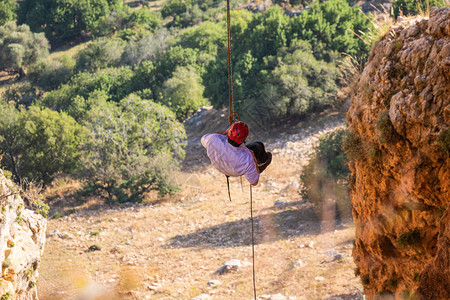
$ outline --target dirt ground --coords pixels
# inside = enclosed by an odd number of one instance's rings
[[[228,199],[225,177],[212,168],[198,143],[201,130],[195,130],[193,123],[187,125],[189,134],[188,159],[183,164],[182,171],[173,174],[181,188],[181,192],[174,197],[162,200],[150,197],[144,204],[111,207],[94,201],[95,209],[88,203],[64,209],[72,214],[60,218],[49,219],[47,245],[41,261],[38,288],[40,299],[191,299],[200,295],[197,299],[253,299],[251,233],[249,187],[244,178],[242,187],[238,177],[231,180],[231,203]],[[269,138],[267,149],[275,154],[273,162],[262,175],[259,186],[253,188],[253,209],[256,243],[255,252],[256,288],[258,299],[362,299],[362,285],[354,273],[355,266],[351,256],[354,228],[352,222],[347,222],[324,226],[326,220],[318,220],[313,205],[299,195],[299,175],[309,153],[323,130],[318,124],[300,124],[304,131],[295,130]],[[77,184],[61,178],[56,181],[52,190],[55,207],[62,208],[68,193]],[[221,275],[217,271],[224,263],[233,259],[240,260],[240,268]],[[328,130],[342,125],[342,116],[325,116],[324,120],[336,119],[336,123],[331,123]]]

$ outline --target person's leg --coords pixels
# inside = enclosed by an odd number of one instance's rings
[[[255,142],[245,145],[251,150],[252,150],[255,155],[256,161],[257,159],[258,167],[260,172],[263,172],[266,168],[271,162],[272,158],[272,154],[270,152],[266,152],[264,145],[262,142]]]

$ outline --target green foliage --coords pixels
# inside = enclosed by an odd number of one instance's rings
[[[43,109],[33,106],[28,109],[16,110],[13,105],[0,101],[0,106],[4,115],[0,122],[0,151],[4,153],[2,164],[6,168],[11,171],[16,182],[23,183],[25,178],[46,184],[50,183],[57,172],[70,172],[74,168],[79,155],[78,146],[83,140],[85,134],[83,128],[79,125],[69,116],[63,113],[58,113],[46,108]]]
[[[135,40],[147,35],[161,27],[162,23],[162,19],[160,13],[152,10],[145,6],[137,10],[132,10],[127,6],[123,6],[118,9],[111,12],[111,13],[100,18],[93,29],[93,35],[97,37],[104,36],[110,36],[118,31],[121,37],[125,40]]]
[[[184,48],[180,46],[175,46],[170,48],[162,54],[161,58],[157,61],[156,68],[156,75],[157,85],[161,84],[171,77],[176,68],[181,67],[188,67],[199,68],[198,64],[199,58],[199,51],[195,49],[188,48]]]
[[[157,190],[162,194],[172,193],[176,189],[170,179],[170,173],[177,167],[176,159],[184,157],[183,149],[184,129],[180,123],[175,120],[174,114],[164,107],[150,101],[143,100],[133,94],[117,103],[105,102],[92,108],[87,115],[86,125],[92,134],[83,146],[84,151],[81,159],[80,176],[87,179],[87,190],[103,197],[109,202],[141,201],[144,194],[151,190]]]
[[[2,26],[5,24],[10,21],[14,21],[16,19],[18,6],[17,1],[13,0],[3,0],[1,1],[0,2],[0,26]]]
[[[170,34],[166,29],[161,29],[152,34],[147,35],[136,41],[130,41],[126,46],[123,52],[122,59],[122,64],[131,66],[140,65],[144,61],[150,60],[154,62],[158,59],[161,53],[165,51],[171,42],[173,38]]]
[[[118,67],[121,61],[121,58],[124,50],[125,44],[122,40],[118,39],[111,40],[109,39],[100,39],[90,44],[86,49],[82,50],[77,54],[76,59],[76,69],[79,71],[86,71],[93,72],[97,71],[101,69],[112,67]]]
[[[343,141],[343,148],[347,156],[350,160],[358,160],[362,159],[366,157],[366,150],[362,140],[357,134],[349,132],[344,138]]]
[[[285,53],[280,53],[275,68],[267,77],[267,82],[263,91],[263,99],[268,110],[278,118],[286,116],[303,116],[312,111],[319,109],[332,102],[332,96],[339,90],[336,84],[339,74],[338,69],[334,66],[325,62],[316,60],[312,54],[300,49],[295,49],[295,45]]]
[[[28,24],[33,31],[44,31],[48,39],[54,41],[76,37],[83,33],[90,32],[96,25],[100,18],[109,14],[113,8],[119,7],[122,1],[118,0],[24,0],[20,2],[19,17],[19,22]]]
[[[9,268],[11,265],[11,260],[9,259],[5,259],[2,263],[2,268],[5,269]]]
[[[201,52],[206,53],[212,55],[216,55],[219,48],[226,47],[226,32],[224,27],[222,23],[204,22],[198,26],[187,29],[181,34],[179,44],[184,48],[198,49]]]
[[[119,68],[112,68],[100,70],[93,74],[86,72],[77,74],[71,79],[70,83],[62,85],[59,89],[49,92],[40,104],[46,107],[59,111],[64,111],[75,118],[78,121],[83,118],[84,114],[96,103],[100,100],[105,99],[117,102],[129,93],[129,86],[133,73],[130,68],[124,67]]]
[[[361,280],[363,285],[368,285],[370,282],[370,278],[368,274],[363,274],[365,275],[361,276]]]
[[[328,134],[320,139],[320,144],[316,147],[316,151],[303,171],[301,177],[303,184],[302,195],[306,197],[320,209],[327,198],[332,198],[336,201],[337,211],[339,216],[344,219],[351,219],[351,204],[348,192],[348,184],[346,178],[350,173],[347,163],[347,158],[342,148],[343,139],[347,133],[343,128],[334,132]]]
[[[71,58],[67,56],[63,56],[63,57],[57,60],[49,60],[51,59],[37,61],[37,63],[31,66],[28,72],[28,76],[31,82],[35,85],[45,90],[50,90],[58,88],[62,84],[68,82],[74,73],[75,61]]]
[[[385,143],[393,143],[397,142],[400,138],[400,136],[395,129],[390,119],[389,114],[386,110],[385,112],[380,113],[379,118],[377,122],[377,129],[380,135],[379,138],[380,142]]]
[[[4,70],[14,72],[19,72],[22,68],[35,62],[39,59],[47,56],[49,52],[49,45],[47,40],[43,34],[32,33],[28,25],[23,25],[17,26],[15,22],[10,22],[0,27],[0,70]]]
[[[313,47],[314,55],[318,58],[324,59],[328,61],[334,60],[339,53],[346,53],[355,57],[359,57],[364,53],[368,53],[369,47],[359,38],[354,33],[364,32],[373,27],[369,19],[360,10],[357,6],[351,7],[346,0],[330,0],[321,2],[319,1],[312,3],[307,10],[303,10],[302,14],[297,17],[294,17],[291,23],[291,33],[292,39],[298,38],[309,41]]]
[[[450,128],[444,129],[446,130],[441,131],[438,137],[438,142],[440,146],[440,149],[444,152],[450,153]]]
[[[162,97],[161,102],[170,108],[176,115],[178,120],[182,121],[184,119],[189,116],[202,106],[207,104],[207,100],[203,96],[204,88],[201,83],[201,79],[194,68],[177,67],[172,77],[167,80],[164,84],[162,92]]]
[[[138,25],[143,25],[145,29],[150,31],[154,31],[161,26],[162,22],[161,15],[157,12],[156,12],[146,7],[144,7],[138,10],[133,10],[127,19],[128,27],[132,28]]]
[[[90,252],[97,251],[99,251],[101,250],[101,246],[98,244],[94,244],[92,245],[88,248],[89,253]]]
[[[26,81],[22,83],[17,83],[8,87],[4,93],[3,98],[6,102],[13,103],[17,106],[21,105],[28,106],[32,104],[35,100],[39,98],[40,92],[38,89],[29,82]]]
[[[415,229],[407,232],[399,236],[396,240],[396,244],[401,248],[413,247],[417,247],[420,246],[421,237],[419,229]]]
[[[0,299],[1,300],[6,300],[10,299],[11,295],[9,292],[6,292],[4,295],[3,293]]]
[[[429,12],[429,9],[434,6],[445,6],[445,0],[397,0],[392,3],[393,13],[396,20],[400,16],[418,15],[420,13],[427,11]]]

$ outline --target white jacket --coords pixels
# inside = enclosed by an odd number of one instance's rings
[[[201,139],[201,143],[207,150],[207,154],[213,166],[222,173],[229,176],[238,176],[245,175],[250,184],[256,184],[259,178],[259,174],[256,168],[257,167],[252,154],[250,150],[242,143],[239,147],[235,147],[230,144],[229,145],[227,136],[214,133],[204,135]]]

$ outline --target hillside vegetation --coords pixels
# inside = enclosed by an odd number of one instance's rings
[[[10,75],[2,89],[0,105],[4,113],[0,125],[0,151],[4,153],[1,165],[10,171],[15,182],[34,181],[48,186],[58,173],[70,174],[86,183],[82,192],[99,195],[109,202],[142,201],[148,191],[157,190],[162,195],[174,192],[177,186],[171,181],[168,170],[175,169],[184,152],[184,130],[181,122],[207,103],[221,109],[228,100],[227,72],[226,25],[224,2],[170,0],[164,3],[159,11],[145,4],[132,8],[116,0],[74,1],[38,1],[14,2],[2,7],[0,34],[0,70]],[[369,46],[352,32],[363,32],[372,28],[369,18],[343,0],[313,3],[299,15],[289,17],[280,6],[274,5],[266,10],[252,13],[234,1],[231,28],[233,55],[234,94],[237,109],[244,120],[263,123],[303,117],[332,106],[342,85],[338,61],[346,55],[365,56]],[[81,42],[85,45],[66,52],[55,51]],[[50,45],[53,50],[54,54],[48,56]]]

